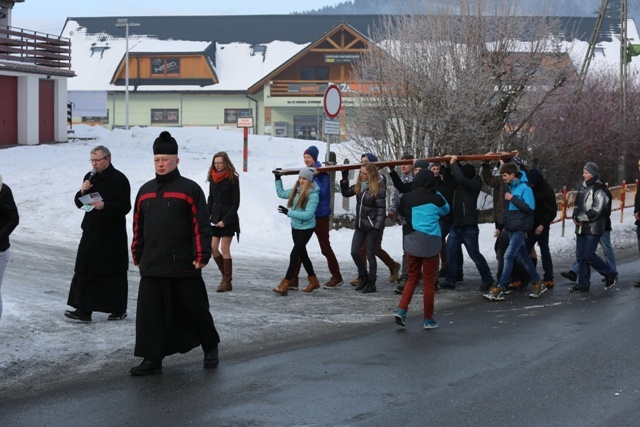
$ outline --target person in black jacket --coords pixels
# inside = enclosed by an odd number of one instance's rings
[[[137,305],[135,356],[144,358],[139,366],[131,368],[130,374],[140,376],[162,372],[162,358],[177,352],[186,353],[200,344],[204,350],[204,368],[216,368],[218,364],[218,344],[220,339],[209,310],[209,301],[201,271],[211,257],[211,227],[204,193],[197,183],[180,175],[177,143],[168,131],[163,131],[155,141],[153,147],[156,177],[142,186],[138,192],[134,205],[132,254],[134,264],[139,267],[141,277]]]
[[[526,243],[527,252],[531,252],[536,242],[539,244],[542,261],[542,265],[544,272],[543,278],[544,286],[548,289],[554,288],[554,281],[553,264],[549,246],[549,234],[551,222],[555,219],[557,213],[556,194],[538,169],[531,169],[527,174],[528,179],[533,191],[535,202],[534,221],[533,230],[527,234]]]
[[[19,223],[19,216],[17,207],[15,203],[11,189],[5,183],[4,185],[0,175],[0,289],[2,284],[4,273],[9,261],[10,255],[10,243],[9,236]],[[2,316],[3,307],[1,293],[0,294],[0,320]]]
[[[355,227],[351,248],[351,256],[358,269],[358,275],[359,283],[355,290],[365,293],[376,292],[377,267],[376,254],[376,248],[379,234],[383,229],[386,216],[386,188],[375,164],[369,163],[361,167],[359,176],[355,185],[349,187],[348,171],[342,171],[342,178],[340,182],[342,197],[357,197]],[[360,249],[363,244],[366,244],[366,259],[368,263],[369,271],[361,258]]]
[[[76,310],[65,310],[64,315],[72,320],[91,321],[93,311],[109,313],[108,320],[121,320],[127,317],[128,283],[127,273],[129,265],[128,250],[128,241],[126,227],[126,216],[131,209],[130,185],[126,176],[115,168],[111,162],[111,153],[107,147],[97,146],[90,151],[90,159],[93,170],[84,176],[81,188],[74,196],[74,201],[77,207],[86,211],[81,224],[82,235],[78,248],[74,271],[69,291],[67,304]],[[84,196],[97,194],[101,196],[92,198],[96,200],[86,204],[79,199]]]
[[[213,156],[212,163],[208,171],[207,180],[209,184],[208,209],[210,222],[212,226],[212,256],[223,276],[216,292],[232,291],[232,259],[230,251],[230,247],[234,234],[239,237],[240,230],[238,212],[240,201],[240,195],[239,176],[235,169],[226,152],[218,152]]]
[[[490,289],[494,282],[491,272],[484,256],[479,251],[479,235],[477,201],[482,185],[482,181],[471,164],[460,165],[457,161],[457,156],[450,156],[450,166],[455,187],[452,199],[453,223],[446,244],[447,268],[444,282],[439,286],[446,289],[455,289],[455,268],[458,264],[457,251],[460,246],[464,245],[470,257],[475,264],[481,276],[481,283],[479,290],[484,291]],[[447,179],[445,176],[445,185]]]

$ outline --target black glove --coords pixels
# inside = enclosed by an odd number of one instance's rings
[[[345,170],[341,171],[342,176],[342,180],[348,180],[349,178],[349,172],[348,170]]]
[[[516,155],[513,159],[514,163],[518,166],[521,167],[523,164],[524,163],[522,159],[517,156]]]
[[[273,171],[275,178],[275,180],[281,180],[282,170],[281,168],[277,168]]]
[[[290,209],[288,209],[281,205],[279,205],[278,208],[278,212],[282,214],[287,215],[289,210]]]

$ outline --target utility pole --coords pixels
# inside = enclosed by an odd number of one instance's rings
[[[125,55],[125,129],[129,131],[129,42],[129,27],[135,26],[139,26],[139,23],[129,22],[127,18],[122,18],[117,20],[116,27],[124,27],[125,29],[126,52]]]

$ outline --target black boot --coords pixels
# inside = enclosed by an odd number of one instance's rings
[[[207,351],[204,352],[204,365],[203,363],[204,368],[211,369],[217,368],[218,364],[219,364],[218,351],[218,346],[216,345],[214,349]]]
[[[367,285],[368,280],[368,276],[367,273],[362,273],[364,274],[359,274],[358,278],[360,279],[360,283],[359,284],[355,289],[356,291],[360,291],[364,289]]]
[[[376,292],[376,277],[372,277],[374,278],[370,278],[367,280],[367,284],[366,286],[362,291],[363,294]]]
[[[162,372],[162,360],[148,358],[144,358],[144,359],[139,366],[130,368],[130,373],[135,376],[144,376],[148,375]]]

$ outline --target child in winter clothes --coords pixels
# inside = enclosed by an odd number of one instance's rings
[[[423,325],[424,329],[438,328],[438,324],[433,318],[436,275],[437,275],[439,254],[442,246],[442,239],[439,218],[449,213],[450,208],[444,197],[435,189],[436,185],[435,177],[432,171],[428,169],[422,169],[414,176],[414,190],[404,195],[399,204],[398,213],[406,218],[403,227],[403,247],[408,259],[409,268],[407,281],[403,290],[401,299],[395,315],[396,323],[402,326],[406,326],[406,314],[417,284],[419,283],[421,273],[424,286],[424,314]]]
[[[316,223],[315,216],[316,210],[319,203],[319,191],[313,180],[315,169],[311,168],[304,168],[300,170],[298,179],[292,189],[284,191],[280,173],[275,173],[275,184],[278,197],[288,199],[287,207],[280,205],[277,211],[291,218],[292,236],[294,245],[290,254],[289,265],[285,277],[273,291],[285,297],[288,293],[289,285],[297,266],[297,261],[299,257],[309,277],[309,284],[302,292],[311,292],[320,287],[318,280],[314,272],[313,266],[306,250],[306,245],[313,234]]]
[[[355,290],[365,293],[376,292],[376,278],[377,272],[376,247],[379,235],[383,228],[386,215],[386,188],[375,164],[369,163],[361,167],[359,176],[355,185],[349,187],[348,171],[342,171],[341,190],[343,197],[357,196],[355,228],[351,248],[351,256],[358,269],[358,275],[359,283]],[[369,268],[369,272],[360,255],[360,248],[366,240],[366,258]]]

